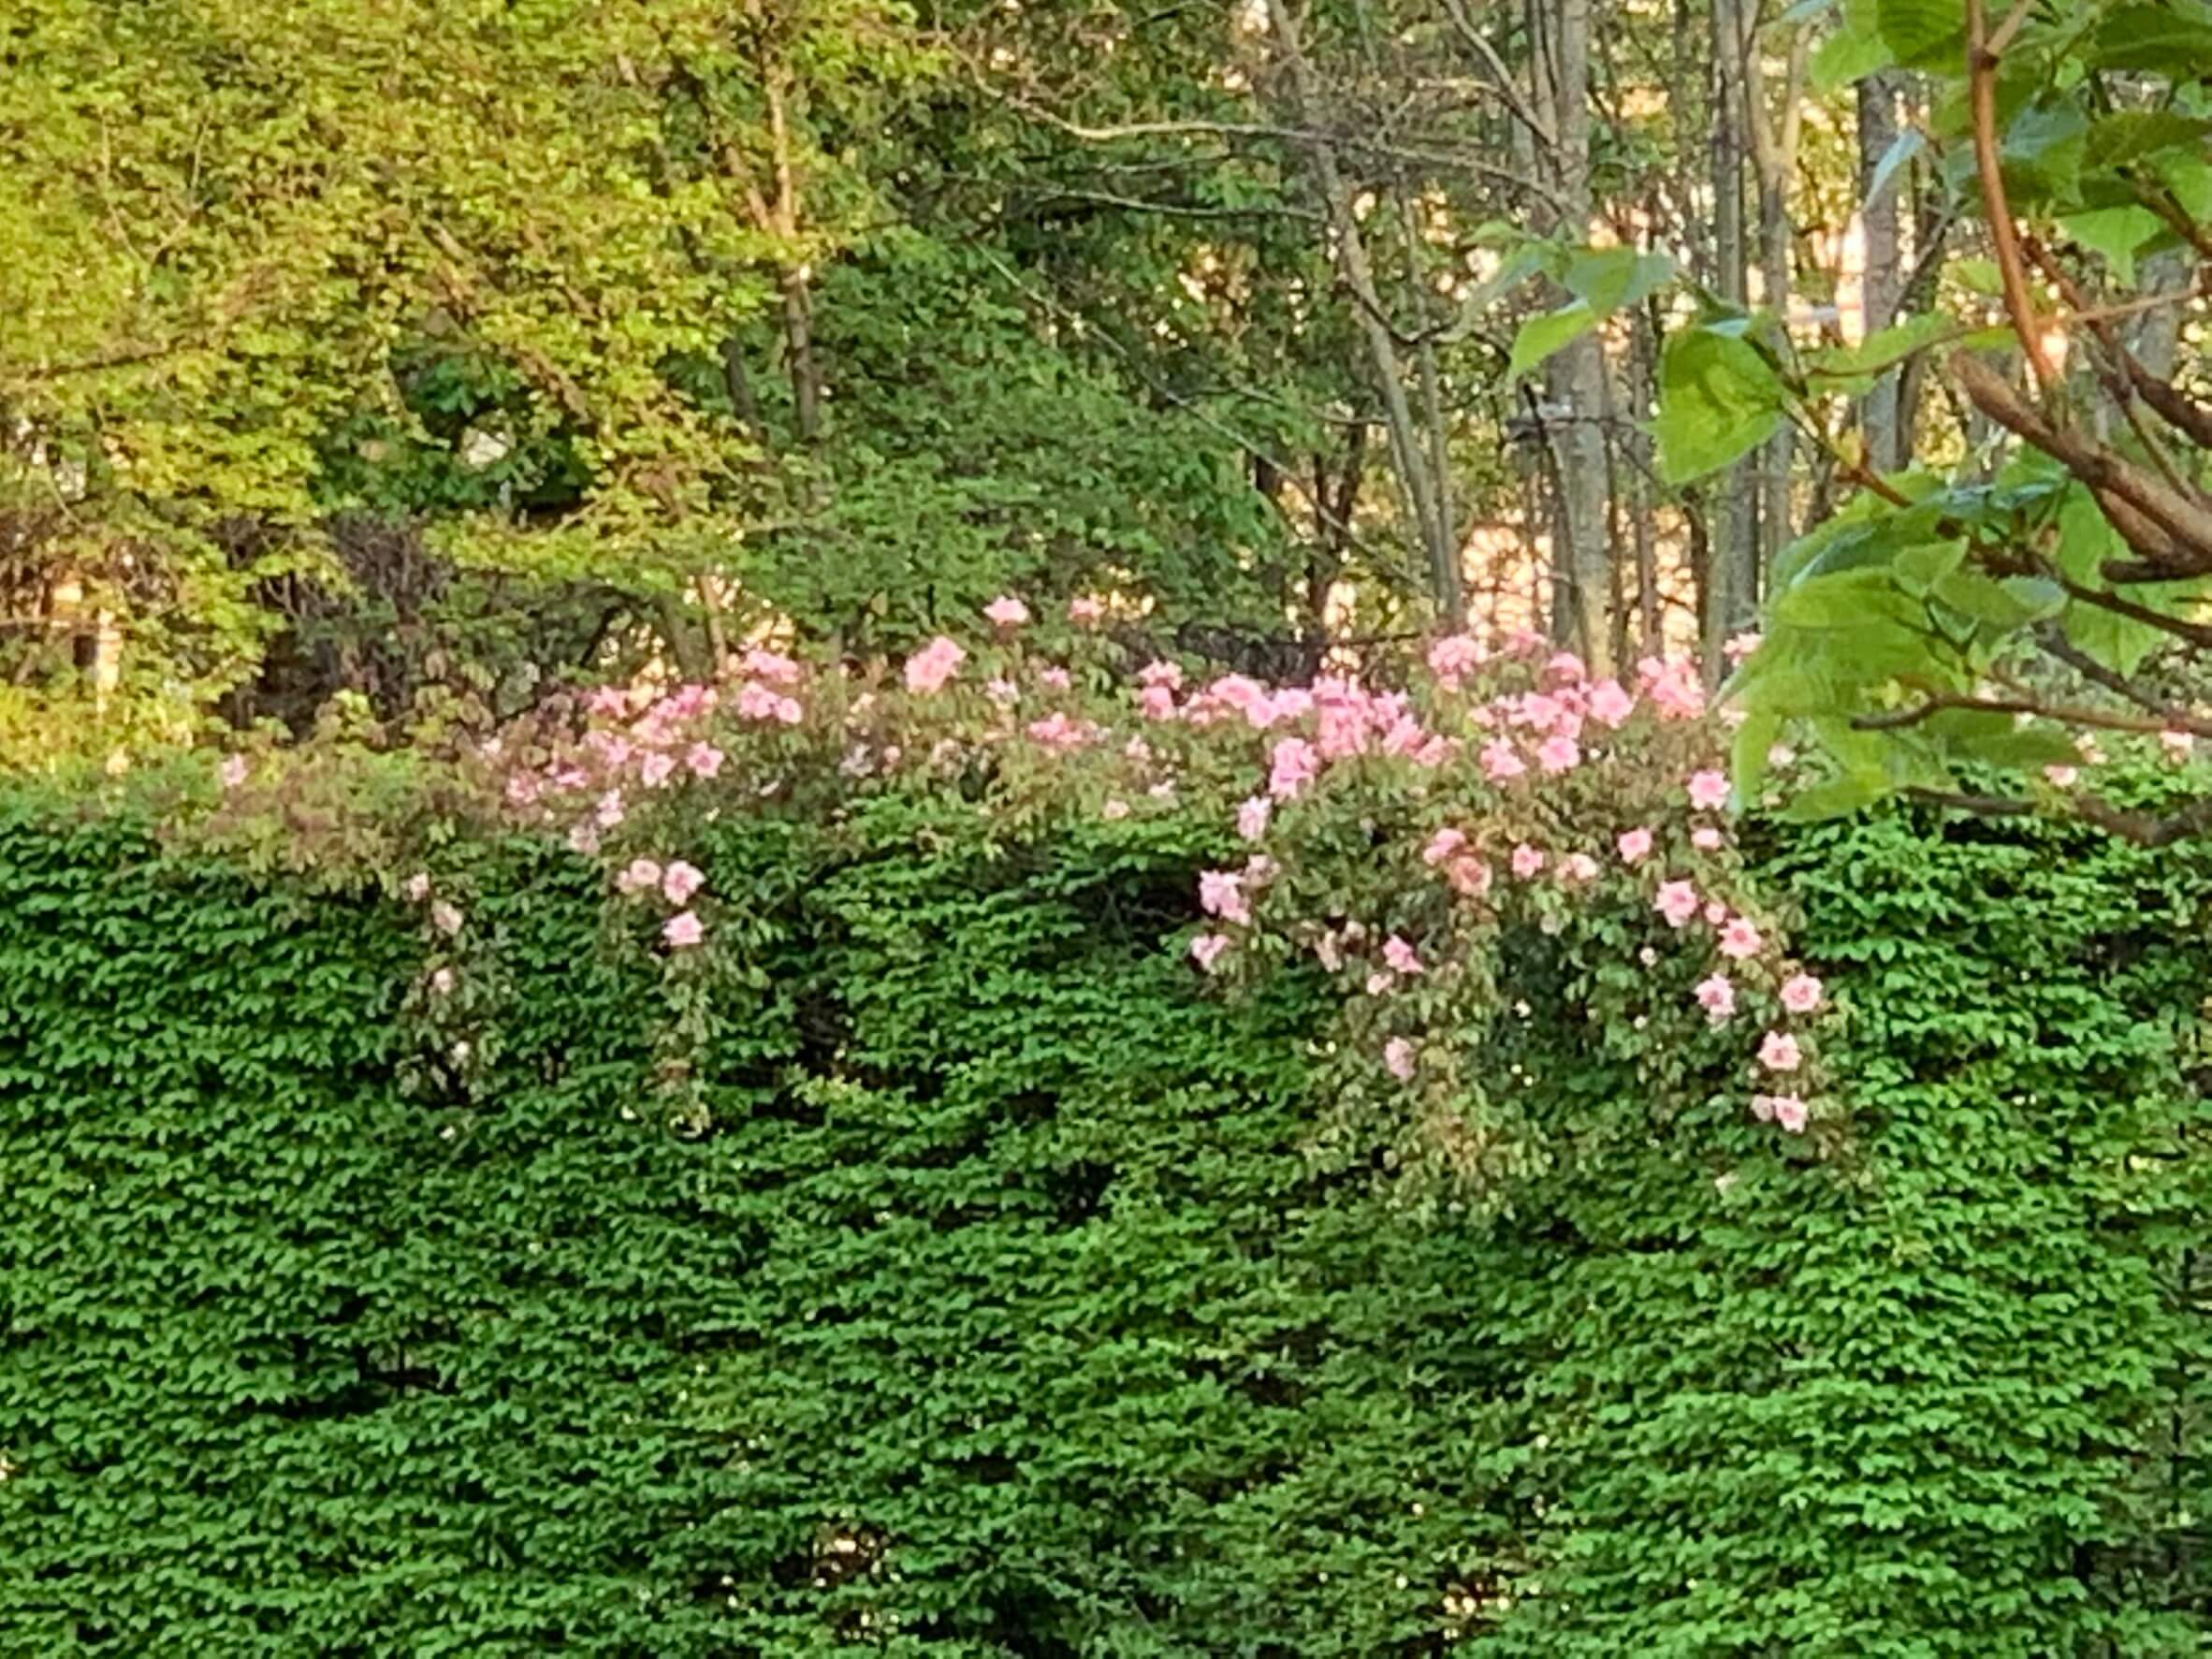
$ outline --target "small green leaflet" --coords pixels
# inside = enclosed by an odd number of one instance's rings
[[[1588,303],[1578,300],[1562,309],[1527,318],[1517,332],[1507,369],[1507,382],[1517,381],[1555,353],[1597,327],[1600,317]]]
[[[1670,484],[1683,484],[1722,468],[1772,436],[1783,423],[1782,386],[1770,368],[1751,342],[1699,326],[1681,330],[1668,340],[1662,355],[1659,406],[1654,424],[1662,477]]]

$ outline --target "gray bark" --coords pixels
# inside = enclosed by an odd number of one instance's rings
[[[1566,577],[1569,614],[1553,617],[1553,633],[1573,645],[1596,673],[1610,673],[1611,643],[1608,604],[1611,585],[1604,426],[1607,372],[1602,345],[1595,334],[1586,334],[1546,364],[1546,389],[1560,498],[1559,525],[1564,543],[1554,553]],[[1550,57],[1552,127],[1558,140],[1550,154],[1563,232],[1574,242],[1587,240],[1591,214],[1590,148],[1590,0],[1554,0]]]
[[[1742,209],[1743,153],[1739,0],[1712,0],[1712,153],[1714,288],[1725,301],[1740,305],[1745,300],[1747,258]],[[1703,603],[1704,660],[1708,676],[1717,677],[1724,662],[1720,647],[1729,635],[1749,623],[1755,602],[1756,527],[1754,517],[1755,462],[1744,459],[1716,479],[1710,492],[1710,547]]]
[[[1896,321],[1904,276],[1900,242],[1899,178],[1889,180],[1878,198],[1869,193],[1874,170],[1899,136],[1897,78],[1893,71],[1882,71],[1862,80],[1857,86],[1858,181],[1864,245],[1863,326],[1869,337]],[[1893,370],[1875,384],[1862,402],[1861,418],[1869,462],[1878,472],[1893,472],[1904,467],[1910,445],[1900,419],[1900,372]]]

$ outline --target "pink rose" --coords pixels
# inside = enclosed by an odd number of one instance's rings
[[[1101,817],[1109,822],[1116,822],[1125,819],[1129,815],[1130,808],[1127,802],[1116,798],[1110,798],[1103,803],[1100,809]]]
[[[1236,825],[1238,836],[1248,841],[1257,841],[1263,837],[1267,829],[1272,810],[1272,804],[1267,798],[1255,796],[1244,800],[1238,808]]]
[[[1684,927],[1699,910],[1701,901],[1693,884],[1686,880],[1672,880],[1661,884],[1655,895],[1655,908],[1671,927]]]
[[[1486,778],[1493,781],[1502,782],[1521,777],[1527,768],[1510,742],[1503,737],[1485,744],[1479,752],[1479,764]]]
[[[1070,621],[1079,626],[1089,626],[1102,619],[1107,609],[1102,600],[1093,595],[1079,595],[1070,601],[1067,614]]]
[[[966,659],[967,653],[957,643],[940,634],[932,639],[924,648],[908,659],[903,669],[907,688],[916,694],[933,694],[943,687]]]
[[[662,891],[669,903],[683,907],[704,887],[706,879],[699,869],[686,861],[675,860],[666,866],[662,881]]]
[[[1570,736],[1555,733],[1539,745],[1536,758],[1541,768],[1548,774],[1560,774],[1573,769],[1579,764],[1581,757],[1578,743]]]
[[[1161,686],[1171,691],[1179,690],[1184,682],[1184,671],[1178,663],[1165,660],[1154,660],[1140,670],[1138,677],[1141,684],[1146,687]]]
[[[2044,768],[2044,775],[2052,785],[2059,789],[2070,789],[2078,779],[2078,771],[2074,766],[2064,764],[2051,764]]]
[[[1733,1016],[1736,1007],[1735,987],[1726,977],[1715,973],[1701,982],[1695,988],[1695,1000],[1716,1025]]]
[[[450,903],[440,901],[432,906],[430,915],[433,926],[441,933],[449,937],[457,935],[463,929],[464,919],[461,911]]]
[[[685,949],[696,946],[701,943],[704,936],[703,924],[695,913],[687,909],[669,918],[662,927],[662,938],[671,948]]]
[[[1734,960],[1744,960],[1757,953],[1764,941],[1755,925],[1745,917],[1736,916],[1727,921],[1721,930],[1719,948],[1723,954]]]
[[[626,895],[657,889],[662,878],[662,866],[654,860],[642,856],[633,860],[616,878],[616,887]]]
[[[1040,672],[1039,678],[1041,684],[1051,691],[1064,691],[1070,690],[1072,686],[1072,677],[1068,669],[1057,666],[1047,666]]]
[[[1383,951],[1384,961],[1394,972],[1410,977],[1420,975],[1425,969],[1415,948],[1400,936],[1393,934],[1385,940]]]
[[[431,891],[431,880],[426,872],[416,872],[408,878],[402,889],[405,897],[411,902],[421,903],[428,899]]]
[[[983,608],[982,615],[996,626],[1007,629],[1016,628],[1029,621],[1031,613],[1024,603],[1011,595],[1001,595]]]
[[[662,752],[655,751],[647,754],[640,764],[640,778],[648,788],[657,788],[668,781],[675,772],[676,764],[672,757]]]
[[[1638,827],[1623,833],[1619,836],[1617,845],[1620,857],[1624,864],[1632,866],[1639,863],[1652,852],[1653,845],[1653,836],[1648,828]]]
[[[1578,851],[1567,855],[1562,862],[1559,871],[1559,880],[1564,884],[1582,884],[1595,880],[1599,873],[1599,867],[1595,860],[1589,854]]]
[[[1785,982],[1780,989],[1780,999],[1784,1009],[1793,1013],[1805,1014],[1815,1011],[1822,1003],[1824,992],[1823,981],[1813,976],[1800,972]]]
[[[449,996],[454,987],[455,980],[452,970],[448,968],[441,967],[431,975],[429,983],[432,993],[441,997]]]
[[[1693,830],[1691,837],[1693,846],[1701,851],[1717,851],[1724,843],[1724,834],[1715,826],[1702,825]]]
[[[1269,792],[1276,800],[1288,800],[1299,794],[1319,775],[1319,759],[1313,746],[1302,738],[1286,737],[1276,743],[1271,752],[1271,772]]]
[[[1233,924],[1247,924],[1250,920],[1248,904],[1242,891],[1241,878],[1233,872],[1211,870],[1201,873],[1199,889],[1200,903],[1203,911]]]
[[[1436,831],[1424,847],[1421,855],[1423,863],[1432,867],[1444,864],[1466,847],[1466,838],[1463,831],[1446,826]]]
[[[686,756],[687,764],[695,777],[705,779],[716,777],[724,761],[724,752],[706,741],[692,744]]]
[[[1797,1070],[1801,1062],[1801,1051],[1796,1037],[1784,1032],[1770,1029],[1764,1035],[1758,1055],[1760,1063],[1771,1071],[1791,1072]]]
[[[2190,732],[2170,729],[2161,732],[2159,736],[2160,745],[2166,758],[2178,762],[2188,759],[2193,750],[2194,737]]]
[[[1607,679],[1591,688],[1588,699],[1588,711],[1592,717],[1611,728],[1619,728],[1634,712],[1636,699],[1614,679]]]
[[[1716,770],[1705,769],[1695,773],[1688,781],[1688,795],[1693,808],[1703,810],[1716,809],[1724,806],[1729,794],[1728,781],[1724,774]]]
[[[1189,947],[1191,955],[1201,968],[1209,972],[1213,971],[1217,961],[1230,947],[1232,942],[1227,936],[1216,933],[1206,933],[1194,938]]]
[[[1772,1109],[1775,1121],[1785,1131],[1794,1134],[1802,1132],[1807,1126],[1808,1113],[1805,1102],[1796,1095],[1775,1097],[1772,1102]]]
[[[1402,1082],[1410,1081],[1416,1073],[1416,1062],[1414,1047],[1408,1040],[1403,1037],[1393,1037],[1384,1046],[1384,1059],[1386,1067],[1392,1076]]]
[[[217,768],[217,776],[220,785],[226,790],[235,790],[246,782],[249,773],[249,764],[242,754],[233,753],[226,756]]]
[[[1542,870],[1546,862],[1546,853],[1524,841],[1515,847],[1510,855],[1510,868],[1516,877],[1524,880],[1532,879]]]
[[[1492,870],[1486,862],[1472,856],[1461,856],[1451,860],[1446,869],[1447,879],[1455,891],[1464,895],[1479,897],[1490,890],[1492,883]]]
[[[796,683],[800,674],[800,666],[793,658],[769,650],[756,648],[747,651],[741,661],[742,671],[747,675],[778,685],[789,686]]]
[[[1470,635],[1457,634],[1439,639],[1431,646],[1426,660],[1431,671],[1448,687],[1454,687],[1466,673],[1480,665],[1486,654],[1480,644]]]

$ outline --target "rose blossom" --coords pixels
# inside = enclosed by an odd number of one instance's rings
[[[1815,976],[1800,973],[1787,980],[1780,989],[1780,1000],[1786,1011],[1796,1013],[1810,1013],[1818,1009],[1822,1002],[1824,991],[1823,982]]]
[[[907,689],[918,694],[935,693],[951,678],[967,656],[963,648],[950,638],[940,635],[934,638],[920,651],[907,659],[903,671]]]
[[[1744,917],[1737,916],[1727,921],[1722,929],[1719,943],[1720,953],[1735,960],[1744,960],[1757,953],[1763,943],[1763,938],[1754,924]]]
[[[1672,880],[1661,884],[1655,895],[1655,908],[1671,927],[1684,927],[1699,910],[1701,902],[1692,883],[1686,880]]]
[[[1734,1015],[1736,1005],[1735,987],[1724,975],[1714,974],[1698,983],[1695,989],[1695,999],[1716,1025]]]

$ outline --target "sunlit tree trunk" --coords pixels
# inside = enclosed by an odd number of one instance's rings
[[[1865,334],[1871,335],[1896,321],[1903,280],[1899,205],[1899,177],[1888,181],[1878,196],[1870,190],[1875,170],[1896,143],[1899,130],[1896,76],[1884,70],[1862,80],[1857,88],[1858,182],[1864,253],[1862,316]],[[1885,473],[1903,466],[1907,442],[1900,422],[1899,373],[1893,371],[1881,377],[1863,400],[1862,424],[1870,466]]]
[[[1556,551],[1569,604],[1553,620],[1553,633],[1601,672],[1609,668],[1611,631],[1608,610],[1611,551],[1607,537],[1606,373],[1602,344],[1594,334],[1586,334],[1547,363],[1546,390],[1560,499],[1559,526],[1564,544]],[[1590,235],[1592,200],[1590,172],[1590,0],[1551,0],[1547,53],[1554,142],[1550,170],[1562,233],[1571,241],[1581,242]]]
[[[1715,290],[1731,304],[1745,301],[1747,258],[1742,211],[1742,182],[1740,13],[1739,0],[1713,0],[1711,15],[1712,109],[1713,278]],[[1723,641],[1749,619],[1755,601],[1756,528],[1754,511],[1756,462],[1744,459],[1716,479],[1710,493],[1710,546],[1703,596],[1704,652],[1708,676],[1719,675]]]

